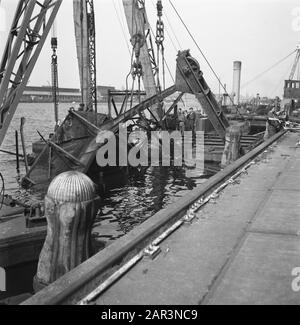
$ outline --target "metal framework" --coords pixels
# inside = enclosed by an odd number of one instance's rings
[[[63,0],[46,0],[42,1],[30,0],[20,0],[18,4],[9,35],[0,67],[0,147],[4,139],[8,128],[14,115],[22,95],[31,75],[47,37],[50,31],[61,4]]]
[[[96,34],[95,21],[94,4],[94,0],[86,0],[87,12],[88,35],[89,57],[89,74],[90,80],[89,97],[89,101],[88,110],[97,112],[97,89],[96,66]]]
[[[82,99],[81,102],[82,110],[87,111],[93,111],[97,112],[97,91],[96,68],[96,30],[95,25],[94,0],[73,0],[74,23],[78,62],[80,78]]]

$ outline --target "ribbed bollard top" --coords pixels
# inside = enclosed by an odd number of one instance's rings
[[[89,177],[82,173],[74,171],[70,171],[61,174],[54,179],[49,186],[47,196],[53,200],[56,204],[69,202],[74,203],[84,202],[92,200],[95,198],[95,186]]]

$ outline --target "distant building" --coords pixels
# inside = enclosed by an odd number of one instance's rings
[[[53,98],[52,93],[52,87],[48,86],[39,87],[27,86],[25,90],[21,99],[21,102],[52,102]],[[69,88],[59,88],[59,101],[62,102],[80,102],[81,100],[81,95],[79,89]]]
[[[52,91],[52,87],[48,86],[37,87],[31,86],[26,86],[25,90],[21,99],[21,102],[32,103],[48,103],[53,101]],[[81,102],[81,93],[79,89],[73,88],[59,88],[59,102],[77,102],[77,103]],[[108,102],[108,91],[116,91],[115,87],[105,86],[97,86],[98,100],[100,102]]]
[[[116,91],[115,87],[107,86],[98,86],[97,88],[98,100],[102,102],[108,102],[108,95],[109,91]]]

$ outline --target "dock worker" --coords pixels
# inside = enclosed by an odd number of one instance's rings
[[[198,132],[196,131],[201,131],[202,129],[201,124],[201,120],[203,117],[202,111],[199,107],[195,113],[195,131]]]
[[[266,140],[270,138],[282,130],[283,130],[285,124],[284,120],[285,116],[284,117],[285,112],[281,110],[280,106],[276,103],[272,110],[268,113],[266,126],[266,130],[264,138]]]
[[[194,108],[190,108],[189,111],[188,118],[187,116],[188,122],[188,130],[193,132],[194,135],[195,131],[195,127],[196,115],[194,111]]]
[[[178,130],[182,133],[180,134],[184,135],[185,127],[186,116],[185,115],[181,108],[179,108],[178,113]]]

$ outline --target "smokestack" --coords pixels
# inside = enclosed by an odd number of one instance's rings
[[[241,78],[242,62],[240,61],[235,61],[234,64],[234,68],[233,85],[234,104],[239,106],[240,102],[240,98],[241,82]]]

